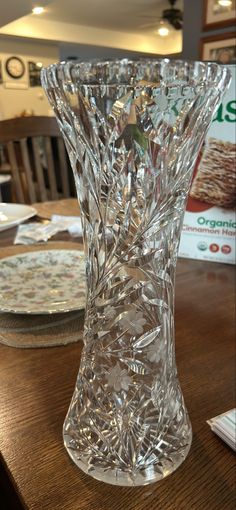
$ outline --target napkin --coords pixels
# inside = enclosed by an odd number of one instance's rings
[[[236,451],[236,408],[217,416],[207,421],[213,431],[235,451]]]
[[[75,237],[76,236],[82,237],[83,233],[81,218],[77,216],[67,216],[57,215],[55,214],[51,216],[51,220],[52,224],[61,226],[61,230],[68,230],[71,235]],[[113,237],[112,233],[110,229],[112,229],[111,225],[105,229],[105,235],[107,240],[111,240]],[[99,234],[98,237],[102,235],[103,234]]]
[[[57,215],[55,214],[51,216],[51,222],[54,224],[60,225],[61,226],[61,230],[68,230],[71,235],[76,236],[82,236],[82,225],[81,218],[77,216],[69,216]]]
[[[20,225],[17,230],[16,236],[13,244],[34,244],[40,242],[45,242],[59,232],[67,230],[74,236],[82,236],[82,226],[80,217],[72,217],[68,216],[52,215],[51,220],[45,224],[34,222]]]

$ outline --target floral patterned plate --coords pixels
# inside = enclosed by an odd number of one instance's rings
[[[84,253],[77,250],[49,250],[47,251],[41,251],[31,252],[5,258],[0,260],[0,311],[5,312],[34,314],[39,314],[58,313],[81,309],[85,307],[85,274]]]

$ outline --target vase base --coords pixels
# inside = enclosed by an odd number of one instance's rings
[[[169,459],[161,458],[157,464],[153,464],[144,469],[132,471],[133,472],[110,469],[105,469],[97,467],[90,467],[86,459],[78,458],[78,452],[70,447],[68,445],[68,436],[64,435],[64,444],[69,455],[75,464],[84,472],[97,480],[113,485],[130,487],[147,485],[161,480],[171,474],[180,466],[187,456],[191,447],[192,437],[192,433],[190,433],[189,440],[184,449],[182,449],[180,453],[175,452]]]

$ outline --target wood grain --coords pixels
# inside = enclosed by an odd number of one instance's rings
[[[179,469],[168,478],[158,483],[141,488],[123,488],[110,486],[96,481],[82,473],[72,462],[65,451],[62,441],[62,426],[73,391],[80,359],[81,344],[37,350],[23,350],[0,346],[0,450],[13,485],[25,508],[29,510],[205,510],[234,510],[234,454],[210,429],[205,420],[228,410],[234,406],[234,371],[235,367],[234,334],[234,267],[225,265],[181,259],[178,264],[176,292],[176,353],[180,381],[193,427],[193,443],[188,457]]]
[[[51,140],[49,137],[45,137],[44,142],[46,156],[47,162],[48,177],[49,181],[51,197],[52,200],[56,200],[58,199],[58,195],[56,182],[55,173],[55,168],[53,154],[52,149]]]
[[[46,136],[51,136],[55,137],[60,136],[60,131],[55,117],[41,116],[30,116],[28,117],[22,117],[11,119],[4,120],[0,122],[0,139],[2,143],[14,140],[18,140],[22,138]]]
[[[16,154],[13,142],[11,141],[7,143],[7,151],[10,164],[11,168],[11,173],[12,181],[14,186],[14,190],[16,198],[19,202],[20,203],[24,203],[24,196],[22,184],[20,177],[20,173],[19,166],[17,161]]]
[[[29,153],[26,139],[21,139],[20,142],[21,149],[22,155],[22,159],[25,171],[27,186],[27,191],[29,195],[30,202],[36,202],[37,199],[32,176],[32,170],[30,164]]]

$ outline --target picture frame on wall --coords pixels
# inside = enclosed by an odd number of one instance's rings
[[[41,62],[35,62],[29,61],[28,64],[29,84],[30,87],[41,87],[40,72],[41,72],[42,64]]]
[[[223,28],[228,26],[232,26],[235,24],[236,12],[236,0],[203,0],[203,30],[211,30],[217,28]]]
[[[201,40],[200,55],[200,59],[204,61],[214,61],[225,65],[230,64],[236,64],[236,33],[232,32],[213,36],[206,37]]]

